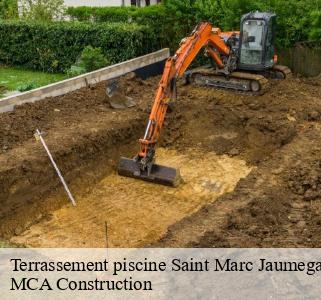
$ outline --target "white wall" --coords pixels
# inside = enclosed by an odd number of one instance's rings
[[[122,2],[122,0],[64,0],[66,6],[121,6]]]
[[[64,0],[66,6],[106,6],[122,6],[123,3],[126,7],[131,5],[131,0]],[[18,0],[19,15],[23,14],[22,13],[22,9],[21,2],[22,1]],[[157,0],[150,0],[150,4],[153,5],[153,4],[157,4]],[[145,0],[141,0],[141,7],[145,6]]]
[[[66,6],[121,6],[123,1],[126,6],[130,6],[131,4],[131,0],[64,0]],[[150,5],[158,3],[157,2],[157,0],[150,0]],[[145,0],[141,0],[141,6],[145,6]]]

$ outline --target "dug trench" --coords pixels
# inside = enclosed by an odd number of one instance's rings
[[[120,79],[120,89],[137,102],[136,107],[123,110],[113,110],[106,103],[105,82],[64,96],[17,107],[14,111],[0,115],[0,144],[2,153],[0,157],[1,218],[0,236],[11,243],[29,247],[105,247],[107,239],[109,247],[139,247],[148,246],[171,247],[241,247],[260,246],[265,247],[320,246],[321,156],[321,119],[320,80],[296,77],[285,81],[272,81],[270,90],[261,97],[179,84],[178,97],[167,116],[157,155],[157,163],[180,168],[184,182],[176,189],[121,177],[116,174],[117,163],[120,156],[133,156],[137,150],[137,139],[143,134],[159,77],[143,80],[129,76]],[[77,201],[77,207],[72,207],[41,145],[35,141],[33,134],[36,128],[44,131],[46,140]]]

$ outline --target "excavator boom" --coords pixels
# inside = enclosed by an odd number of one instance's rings
[[[228,56],[230,51],[229,47],[225,43],[218,28],[213,28],[211,24],[207,22],[203,22],[196,27],[190,36],[182,40],[180,47],[175,54],[166,61],[164,71],[157,90],[154,102],[143,138],[139,140],[140,146],[140,151],[134,159],[121,158],[118,168],[118,174],[141,179],[148,181],[155,182],[167,185],[176,186],[180,180],[179,170],[155,164],[155,148],[159,138],[161,129],[163,125],[168,105],[170,101],[176,93],[176,80],[182,76],[188,67],[202,48],[206,47],[206,53],[214,59],[218,66],[225,67],[218,53]]]

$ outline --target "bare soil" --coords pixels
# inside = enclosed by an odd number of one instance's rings
[[[127,77],[120,79],[121,90],[137,102],[137,106],[126,110],[113,110],[107,105],[104,83],[60,97],[18,107],[13,112],[0,114],[0,237],[20,245],[36,247],[104,247],[106,243],[105,225],[108,226],[108,244],[112,247],[139,247],[148,246],[171,247],[321,247],[321,85],[319,79],[294,78],[283,81],[272,81],[270,90],[261,96],[256,96],[206,88],[178,85],[178,100],[171,105],[171,111],[167,117],[157,158],[159,163],[180,167],[185,182],[176,189],[156,185],[118,176],[116,172],[117,163],[120,156],[133,156],[137,150],[137,139],[143,134],[159,77],[143,81]],[[41,145],[33,137],[36,127],[45,132],[45,139],[75,195],[78,205],[75,209],[70,205]]]

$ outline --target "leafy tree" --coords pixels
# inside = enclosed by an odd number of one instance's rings
[[[277,43],[279,47],[291,47],[295,42],[313,39],[320,39],[321,23],[321,0],[226,0],[164,0],[164,4],[168,12],[169,17],[177,36],[176,41],[190,33],[193,28],[199,21],[206,20],[211,21],[213,25],[221,28],[224,30],[235,30],[239,29],[240,19],[242,15],[251,11],[268,11],[276,13],[278,22],[277,31]]]
[[[166,8],[169,21],[175,27],[173,28],[179,35],[183,34],[185,36],[191,29],[195,25],[196,21],[196,14],[197,16],[195,4],[196,0],[164,0],[164,4]]]
[[[215,1],[213,0],[165,0],[161,3],[165,6],[167,19],[167,23],[172,25],[171,32],[174,32],[170,46],[171,48],[176,49],[179,42],[182,38],[189,34],[198,23],[202,21],[212,21],[215,26],[219,26],[222,17],[220,7],[220,0]]]
[[[267,11],[267,6],[266,1],[258,0],[222,0],[221,5],[223,19],[222,17],[222,28],[225,30],[238,30],[240,26],[240,20],[242,15],[252,11]]]
[[[17,0],[0,0],[0,18],[7,19],[17,18],[18,16],[18,9]]]
[[[61,19],[65,13],[65,8],[63,0],[22,0],[21,3],[23,13],[22,17],[26,19],[30,19],[40,21],[52,21]]]
[[[292,46],[295,42],[300,41],[304,41],[309,40],[311,32],[316,28],[313,20],[312,11],[321,11],[321,0],[280,0],[275,2],[274,6],[271,8],[277,15],[278,24],[277,29],[277,40],[279,47],[288,47]]]
[[[315,10],[310,13],[310,15],[312,27],[310,31],[308,33],[310,39],[313,40],[321,41],[321,10]]]

